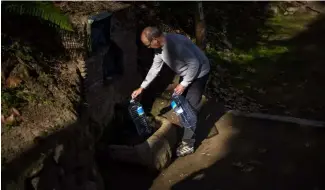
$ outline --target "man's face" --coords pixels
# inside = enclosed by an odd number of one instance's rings
[[[156,38],[155,38],[150,41],[148,40],[144,34],[141,35],[141,40],[144,45],[148,48],[152,48],[154,49],[161,48],[161,45],[160,41]]]

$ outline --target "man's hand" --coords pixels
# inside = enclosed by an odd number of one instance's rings
[[[144,88],[139,87],[141,88],[136,89],[138,90],[133,91],[133,93],[131,95],[132,99],[134,99],[140,95],[142,93],[143,89]]]
[[[176,95],[180,95],[184,92],[185,88],[185,87],[180,84],[178,84],[174,90],[174,92]]]

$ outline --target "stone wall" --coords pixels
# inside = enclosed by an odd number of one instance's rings
[[[83,87],[82,94],[84,96],[78,121],[36,142],[34,147],[24,153],[6,168],[6,172],[1,172],[5,177],[2,184],[3,189],[79,189],[91,190],[96,189],[100,190],[104,189],[102,178],[98,171],[94,157],[95,151],[95,144],[100,138],[104,129],[110,122],[114,112],[114,105],[128,98],[130,94],[141,82],[141,78],[137,71],[137,58],[136,31],[133,13],[132,9],[124,9],[113,14],[112,19],[111,33],[112,39],[123,51],[123,62],[124,74],[115,79],[111,85],[104,86],[102,79],[102,64],[104,56],[108,51],[108,47],[105,47],[88,58],[84,60],[85,52],[85,32],[79,31],[83,37],[76,39],[72,37],[68,39],[74,39],[79,53],[74,59],[74,64],[78,65],[78,72],[80,75],[80,83]],[[86,26],[85,17],[80,17],[80,26]],[[70,48],[75,46],[65,46]]]

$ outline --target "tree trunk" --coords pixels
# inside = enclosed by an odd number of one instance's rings
[[[201,48],[204,52],[206,48],[206,26],[204,18],[203,6],[201,1],[199,2],[197,2],[197,8],[195,14],[195,29],[196,43],[200,49]]]

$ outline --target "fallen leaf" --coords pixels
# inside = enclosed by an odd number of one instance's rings
[[[6,118],[5,123],[5,124],[9,124],[10,125],[14,123],[15,119],[13,114],[10,115],[10,116]]]
[[[14,108],[12,108],[12,112],[14,116],[20,116],[20,114],[18,110]]]
[[[7,88],[13,88],[18,86],[22,81],[20,78],[13,76],[9,76],[6,81],[5,86]]]

